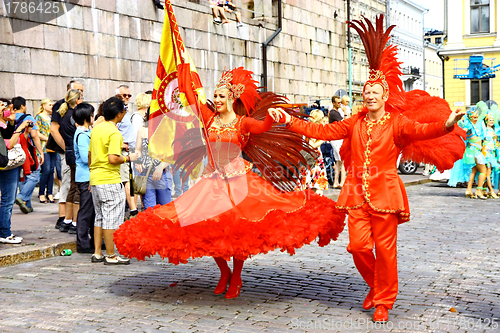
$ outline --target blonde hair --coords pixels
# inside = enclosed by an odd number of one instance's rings
[[[78,98],[79,100],[81,96],[81,95],[80,91],[75,89],[71,89],[66,93],[65,98],[65,102],[60,106],[58,111],[62,118],[65,115],[69,108],[70,107],[72,108],[76,106]]]
[[[324,117],[324,113],[320,110],[316,109],[311,112],[309,117],[310,122],[317,123],[321,123]]]
[[[53,103],[53,101],[49,98],[45,98],[43,99],[42,100],[37,115],[42,113],[44,111],[44,107],[43,106],[48,103]]]
[[[350,100],[348,95],[343,95],[341,99],[341,102],[349,101]]]
[[[143,93],[139,93],[136,97],[135,102],[137,109],[143,109],[149,107],[151,103],[151,95]]]

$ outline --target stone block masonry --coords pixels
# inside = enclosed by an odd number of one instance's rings
[[[165,11],[156,9],[151,1],[141,0],[83,0],[66,14],[43,21],[40,15],[30,14],[8,19],[4,3],[0,4],[0,97],[11,98],[20,94],[28,99],[28,112],[33,113],[38,109],[40,100],[45,97],[57,100],[64,96],[67,82],[74,77],[83,82],[85,87],[85,100],[96,105],[114,94],[115,87],[121,83],[130,84],[134,102],[135,94],[153,89]],[[307,102],[311,99],[328,98],[339,88],[346,89],[346,67],[345,31],[342,27],[345,20],[345,9],[342,1],[312,0],[308,1],[283,1],[283,30],[268,47],[268,87],[288,97],[291,102]],[[255,80],[261,82],[262,66],[262,43],[272,35],[277,27],[277,4],[270,0],[235,0],[236,6],[245,9],[253,6],[254,12],[241,10],[244,26],[237,29],[233,14],[227,14],[231,22],[223,25],[215,25],[207,1],[172,0],[174,10],[185,45],[193,57],[208,96],[212,95],[214,87],[223,70],[243,66],[255,72]],[[334,19],[334,12],[340,14]]]

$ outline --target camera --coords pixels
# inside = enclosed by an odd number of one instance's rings
[[[28,126],[29,127],[34,127],[34,123],[31,121],[29,121]]]

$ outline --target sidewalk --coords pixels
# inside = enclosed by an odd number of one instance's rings
[[[12,222],[11,229],[13,234],[25,238],[21,244],[0,244],[0,266],[11,265],[58,256],[63,249],[71,249],[74,253],[76,250],[76,235],[61,232],[54,228],[58,215],[58,204],[41,204],[38,199],[38,189],[35,189],[32,200],[34,212],[29,214],[24,214],[20,211],[18,206],[14,205],[12,217]],[[415,175],[400,175],[406,186],[429,182],[428,177],[421,176],[424,169],[420,168]],[[335,201],[341,191],[337,189],[328,189],[324,194]]]

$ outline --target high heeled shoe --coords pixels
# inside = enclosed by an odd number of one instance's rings
[[[487,196],[488,198],[495,199],[499,199],[500,197],[498,196],[493,192],[489,192]]]
[[[467,191],[465,194],[465,196],[466,198],[475,199],[477,198],[476,195],[475,195],[471,192]]]
[[[231,272],[227,275],[223,276],[221,275],[220,279],[215,289],[214,290],[214,294],[218,295],[224,293],[231,278],[232,274]]]
[[[486,200],[487,198],[488,197],[484,196],[482,191],[481,190],[477,190],[475,194],[475,196],[479,199]]]
[[[239,282],[235,283],[231,282],[225,296],[226,299],[231,299],[236,298],[240,295],[240,291],[242,286],[242,281],[240,280]]]

